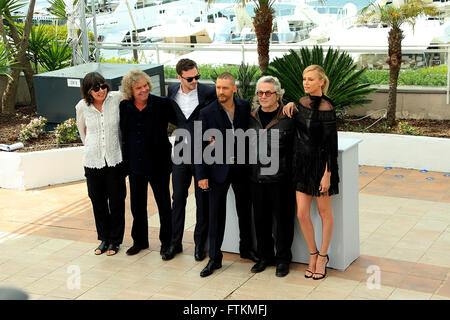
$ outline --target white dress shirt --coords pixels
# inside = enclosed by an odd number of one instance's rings
[[[198,105],[199,104],[198,97],[198,92],[197,87],[193,90],[187,93],[182,92],[181,84],[180,87],[175,97],[176,102],[187,119],[189,118],[189,117]]]
[[[80,100],[76,106],[76,120],[81,139],[84,145],[83,160],[83,166],[90,168],[102,168],[107,165],[112,167],[122,162],[121,141],[119,122],[119,104],[122,98],[122,93],[118,91],[110,91],[107,95],[102,106],[102,112],[100,112],[91,104],[88,106],[84,99]]]

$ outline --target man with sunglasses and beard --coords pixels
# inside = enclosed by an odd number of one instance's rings
[[[180,136],[175,137],[175,145],[181,143],[186,144],[191,151],[188,158],[183,153],[183,149],[178,156],[184,160],[178,164],[173,163],[172,176],[172,184],[173,188],[172,199],[172,238],[170,248],[162,257],[163,260],[170,260],[178,253],[183,252],[182,242],[185,224],[186,206],[189,187],[194,176],[194,181],[196,205],[196,224],[194,232],[194,240],[195,246],[194,255],[195,261],[202,261],[205,257],[205,244],[208,232],[208,194],[202,191],[198,186],[194,173],[194,154],[193,141],[188,137],[194,137],[194,121],[198,120],[200,110],[216,99],[216,92],[214,86],[210,86],[199,83],[200,75],[195,61],[188,59],[180,59],[176,66],[176,69],[180,83],[175,83],[168,86],[168,97],[174,101],[174,110],[176,114],[178,125],[178,129],[186,129],[190,135],[182,137]]]

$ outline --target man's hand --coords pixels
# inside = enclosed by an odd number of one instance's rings
[[[199,180],[198,183],[199,188],[203,189],[204,190],[209,188],[208,181],[208,179],[201,179],[203,180]]]
[[[282,111],[284,115],[289,116],[287,117],[292,118],[292,116],[295,105],[293,102],[289,102],[286,106],[284,106]]]

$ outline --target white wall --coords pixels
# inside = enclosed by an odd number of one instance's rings
[[[82,159],[83,147],[75,147],[71,148],[67,148],[39,151],[22,153],[16,152],[6,153],[8,152],[0,152],[0,187],[11,189],[29,189],[51,185],[76,181],[84,179],[84,170],[82,164]]]
[[[373,166],[385,166],[416,169],[425,169],[440,172],[450,172],[450,139],[419,136],[369,133],[345,132],[339,132],[339,137],[361,139],[362,141],[359,145],[359,164]]]

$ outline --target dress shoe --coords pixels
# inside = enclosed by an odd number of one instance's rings
[[[173,246],[171,245],[168,250],[163,253],[162,256],[162,260],[170,260],[174,258],[174,257],[177,253],[181,253],[183,251],[182,246]]]
[[[160,254],[161,256],[165,254],[163,253],[165,253],[170,249],[170,245],[162,245],[164,244],[161,245]]]
[[[195,250],[194,257],[196,261],[203,261],[206,256],[205,250],[204,250],[203,246],[197,245],[199,246],[195,246]]]
[[[257,257],[256,253],[252,250],[245,250],[247,251],[241,251],[240,256],[240,257],[244,259],[249,259],[256,263],[257,261],[258,263],[260,259]]]
[[[129,248],[126,252],[127,255],[134,255],[140,252],[141,250],[149,248],[147,247],[149,246],[145,246],[145,247],[134,244],[133,245],[133,246]]]
[[[280,263],[276,265],[276,276],[278,277],[282,277],[286,276],[289,272],[289,264],[285,263]]]
[[[267,266],[273,266],[274,264],[273,262],[266,260],[262,259],[254,265],[251,269],[251,272],[256,273],[257,273],[261,272],[265,270]]]
[[[216,262],[216,261],[210,259],[208,263],[205,268],[201,271],[200,276],[202,277],[206,277],[210,275],[214,272],[215,269],[218,269],[222,267],[222,262],[220,261]]]

